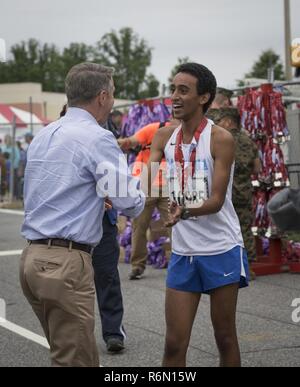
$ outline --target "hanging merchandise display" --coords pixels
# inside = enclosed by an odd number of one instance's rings
[[[265,85],[262,85],[260,89],[247,89],[245,95],[239,97],[238,106],[241,113],[241,117],[243,126],[250,134],[251,138],[254,140],[262,140],[265,138],[272,138],[275,144],[277,142],[282,143],[289,140],[289,133],[287,125],[285,109],[282,100],[282,95],[278,90],[273,90],[273,87],[270,83]]]
[[[288,264],[290,273],[296,274],[300,274],[300,243],[298,242],[289,241],[286,247],[285,256],[286,259]]]
[[[158,100],[147,100],[141,101],[131,107],[125,120],[122,130],[122,137],[125,138],[131,137],[141,129],[149,124],[156,122],[164,123],[170,120],[171,115],[169,107],[168,100],[156,99]],[[148,264],[160,269],[165,268],[167,264],[167,260],[164,251],[164,245],[168,242],[168,238],[161,237],[156,240],[152,241],[147,244],[148,252]],[[130,219],[128,217],[126,227],[123,233],[119,237],[120,246],[123,247],[125,251],[125,262],[130,264],[132,227]],[[134,150],[128,154],[128,164],[133,165],[137,155],[137,154]],[[152,222],[158,222],[160,219],[159,211],[155,210],[152,217]]]
[[[164,251],[164,246],[170,242],[169,238],[165,237],[160,237],[153,241],[148,242],[147,245],[148,255],[147,264],[152,266],[158,269],[163,269],[167,267],[167,258]],[[127,218],[125,230],[120,234],[118,238],[120,246],[124,249],[124,262],[128,264],[130,263],[131,253],[132,249],[131,245],[132,235],[132,224],[130,218]],[[156,208],[152,216],[152,222],[158,222],[160,219],[160,214]]]
[[[148,252],[148,259],[147,264],[148,264],[158,269],[165,269],[167,266],[168,262],[163,249],[164,245],[169,242],[168,238],[164,237],[160,237],[159,239],[153,242],[148,242],[147,246]]]
[[[142,128],[151,123],[156,122],[167,122],[170,118],[170,111],[168,107],[163,103],[158,100],[153,100],[149,101],[142,101],[141,103],[133,105],[130,109],[124,123],[121,134],[123,138],[131,137]]]
[[[273,85],[267,84],[256,90],[250,89],[246,91],[245,95],[239,97],[238,106],[241,114],[242,124],[243,128],[249,132],[251,138],[257,144],[262,165],[262,169],[261,173],[253,178],[253,186],[255,190],[253,204],[255,216],[253,227],[253,231],[255,235],[264,235],[268,237],[274,237],[278,235],[278,231],[268,215],[267,204],[278,190],[290,185],[287,169],[285,165],[283,153],[280,146],[282,144],[290,139],[286,119],[285,110],[282,101],[282,95],[279,91],[273,90]]]
[[[124,255],[124,262],[128,264],[129,262],[130,264],[131,251],[131,247],[132,229],[132,225],[129,217],[128,219],[127,217],[126,226],[123,232],[118,236],[118,240],[120,245],[124,250],[125,254]]]
[[[149,124],[156,122],[165,122],[169,120],[171,115],[168,106],[159,99],[155,100],[146,100],[134,105],[130,107],[128,114],[125,118],[123,122],[123,127],[121,133],[121,138],[127,138],[133,136],[141,129]],[[133,151],[128,153],[128,164],[133,166],[137,153]]]
[[[258,264],[254,265],[254,270],[258,274],[270,274],[282,272],[286,269],[281,247],[280,232],[271,219],[268,213],[268,203],[272,198],[276,194],[282,189],[290,186],[287,168],[286,169],[283,153],[280,145],[284,143],[290,139],[281,92],[273,89],[273,85],[267,84],[257,89],[247,89],[244,95],[239,97],[238,103],[238,107],[241,114],[242,126],[249,134],[252,139],[257,145],[262,166],[261,173],[257,176],[253,176],[253,186],[254,190],[253,199],[253,208],[254,216],[252,232],[257,237],[258,247]],[[266,257],[263,250],[261,238],[268,238],[270,243],[269,255]]]

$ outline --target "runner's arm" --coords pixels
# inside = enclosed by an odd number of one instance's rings
[[[231,134],[222,129],[218,128],[212,138],[212,155],[214,159],[214,172],[212,182],[212,190],[210,198],[199,208],[193,209],[190,210],[191,217],[196,217],[218,213],[222,208],[224,204],[230,179],[232,166],[235,158],[235,143]]]

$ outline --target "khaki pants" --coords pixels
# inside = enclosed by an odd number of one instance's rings
[[[41,324],[50,346],[52,367],[99,367],[99,360],[94,333],[95,318],[94,313],[95,292],[94,287],[94,275],[90,255],[81,251],[58,247],[51,247],[40,245],[31,245],[24,250],[21,258],[20,271],[20,281],[25,296],[31,305]]]
[[[133,220],[132,225],[132,247],[131,264],[133,270],[138,268],[145,271],[147,260],[148,255],[147,244],[147,231],[150,225],[151,220],[154,209],[157,208],[159,211],[163,222],[167,222],[168,218],[168,198],[151,198],[151,197],[146,200],[145,208],[141,215],[137,218]],[[161,236],[166,236],[171,239],[171,230],[164,228],[161,233]],[[171,250],[170,245],[167,247],[165,252],[168,260],[169,260],[171,254]]]

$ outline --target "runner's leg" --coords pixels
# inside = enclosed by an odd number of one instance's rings
[[[166,295],[166,321],[167,329],[163,367],[186,367],[186,355],[190,340],[193,325],[199,303],[201,297],[201,293],[193,293],[181,292],[167,288]]]
[[[220,354],[220,367],[240,367],[241,365],[240,351],[237,337],[236,326],[236,313],[239,285],[240,284],[234,284],[216,290],[211,293],[211,316],[215,334],[216,341]]]

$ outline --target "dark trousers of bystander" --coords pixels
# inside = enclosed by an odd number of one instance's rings
[[[123,341],[125,338],[125,333],[122,325],[123,315],[124,313],[120,279],[118,268],[120,250],[119,245],[117,240],[118,230],[117,226],[111,223],[106,212],[103,219],[103,236],[101,242],[95,249],[93,255],[93,264],[95,275],[95,283],[99,310],[102,326],[102,333],[105,343],[110,338],[118,338]]]

